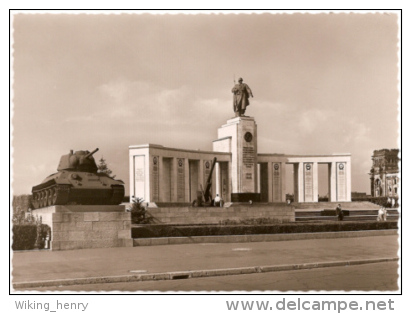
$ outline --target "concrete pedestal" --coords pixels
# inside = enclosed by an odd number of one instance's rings
[[[133,247],[131,235],[131,214],[125,211],[125,206],[119,205],[115,206],[111,205],[96,205],[92,206],[76,205],[58,205],[38,209],[31,211],[34,216],[42,217],[42,222],[51,227],[51,250],[62,250],[92,248],[115,247]]]
[[[213,142],[213,150],[223,152],[231,152],[232,156],[231,169],[231,180],[232,186],[231,197],[231,201],[242,201],[247,200],[259,201],[260,197],[258,191],[257,143],[257,126],[253,117],[237,117],[227,121],[227,123],[218,129],[218,140]]]

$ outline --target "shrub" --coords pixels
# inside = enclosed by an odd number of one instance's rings
[[[36,243],[37,231],[37,226],[35,225],[30,225],[26,224],[28,225],[14,225],[13,228],[13,240],[12,249],[15,250],[29,250],[34,249],[35,243]]]
[[[38,249],[43,249],[45,245],[45,240],[48,234],[50,234],[51,229],[48,225],[42,224],[42,219],[29,214],[26,216],[24,211],[20,211],[19,213],[13,214],[13,220],[12,218],[13,226],[12,230],[13,232],[13,239],[12,250],[29,250],[37,248]]]
[[[202,225],[198,226],[164,225],[151,225],[135,227],[132,228],[132,238],[139,238],[172,237],[212,236],[227,235],[267,234],[301,233],[320,232],[355,231],[365,230],[398,229],[396,221],[375,222],[377,221],[340,222],[303,223],[291,223],[259,225]]]
[[[152,222],[153,221],[153,217],[149,215],[149,214],[146,209],[143,205],[143,199],[139,198],[133,198],[133,202],[130,210],[132,223],[137,224],[148,224]]]

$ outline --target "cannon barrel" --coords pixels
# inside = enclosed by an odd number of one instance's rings
[[[206,188],[204,193],[204,197],[206,202],[210,200],[211,196],[210,191],[211,187],[211,183],[214,167],[216,163],[217,159],[218,158],[214,157],[213,161],[208,178],[206,184]]]
[[[96,148],[96,149],[84,156],[84,158],[88,158],[98,151],[99,149],[100,148]]]

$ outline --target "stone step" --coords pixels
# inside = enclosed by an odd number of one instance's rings
[[[307,203],[295,203],[291,204],[294,205],[296,209],[326,209],[333,208],[335,209],[338,204],[341,204],[343,209],[352,209],[356,208],[361,209],[361,208],[368,209],[378,209],[379,207],[380,206],[370,202],[359,202],[355,201],[357,202],[329,202]]]
[[[334,216],[332,215],[328,215],[324,214],[324,210],[309,211],[301,211],[297,210],[295,211],[296,217],[315,216],[321,216],[319,217],[326,216]],[[352,210],[346,210],[343,212],[348,212],[349,217],[350,216],[369,215],[378,215],[378,210],[356,210],[350,209]],[[387,209],[387,214],[390,215],[399,215],[399,213],[398,209]],[[335,212],[335,209],[325,209],[325,211],[328,211],[328,213],[333,212]]]
[[[311,221],[309,222],[318,221],[333,221],[337,220],[336,216],[306,216],[304,217],[296,217],[296,222]],[[372,221],[376,221],[377,219],[377,215],[360,215],[356,216],[346,216],[344,217],[344,221],[365,221],[367,220]],[[399,219],[399,215],[389,215],[388,217],[387,215],[387,220],[391,220],[395,221]]]

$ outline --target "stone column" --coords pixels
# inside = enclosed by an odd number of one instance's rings
[[[268,176],[268,202],[273,202],[273,162],[268,162],[267,168]]]
[[[150,155],[150,183],[151,181],[150,188],[150,199],[146,201],[148,202],[157,202],[159,201],[160,189],[159,162],[159,155]]]
[[[161,156],[159,156],[159,161],[158,159],[159,166],[158,164],[159,178],[159,202],[164,202],[164,194],[165,190],[164,185],[165,177],[164,170],[163,157]]]
[[[314,162],[313,165],[313,202],[318,202],[318,162]]]
[[[173,202],[177,202],[177,179],[178,176],[177,175],[178,169],[177,158],[172,158],[171,169],[171,201]]]
[[[298,165],[298,202],[305,202],[304,193],[304,164],[303,162],[299,162]]]
[[[184,172],[185,186],[184,199],[186,203],[189,203],[190,201],[190,181],[189,174],[190,176],[189,165],[189,160],[190,159],[186,158],[184,160],[184,168],[185,174]]]
[[[233,183],[232,174],[232,163],[230,160],[228,163],[228,169],[227,167],[228,175],[228,180],[227,184],[228,188],[228,196],[227,201],[230,202],[232,201],[231,196],[233,192],[232,181]]]
[[[129,155],[129,180],[130,184],[129,187],[129,192],[130,202],[132,202],[132,196],[134,195],[135,187],[134,172],[135,174],[134,163],[134,156],[132,152],[130,150]]]
[[[282,184],[281,191],[281,200],[282,202],[286,202],[286,197],[285,193],[286,189],[286,164],[287,163],[283,162],[281,164],[281,180]]]
[[[220,166],[218,162],[216,162],[215,167],[216,184],[215,185],[215,195],[218,194],[221,196],[221,185],[220,187],[221,181]]]
[[[332,161],[334,162],[329,163],[329,201],[332,202],[337,202],[337,189],[336,166],[336,162]]]
[[[204,164],[205,160],[201,159],[199,163],[199,165],[198,172],[199,170],[198,177],[198,183],[197,190],[200,191],[200,183],[204,190],[204,183],[206,179],[205,177],[204,179]]]
[[[352,183],[351,176],[351,161],[352,160],[348,161],[346,165],[347,165],[347,171],[346,176],[347,188],[346,186],[347,194],[347,201],[351,202],[351,183]]]
[[[293,166],[293,180],[294,202],[299,202],[298,182],[298,168],[299,164],[298,163],[294,163]]]
[[[281,162],[275,162],[271,164],[273,168],[270,175],[272,178],[272,201],[275,202],[281,202],[282,200],[282,181],[283,175],[282,171],[283,171]]]

